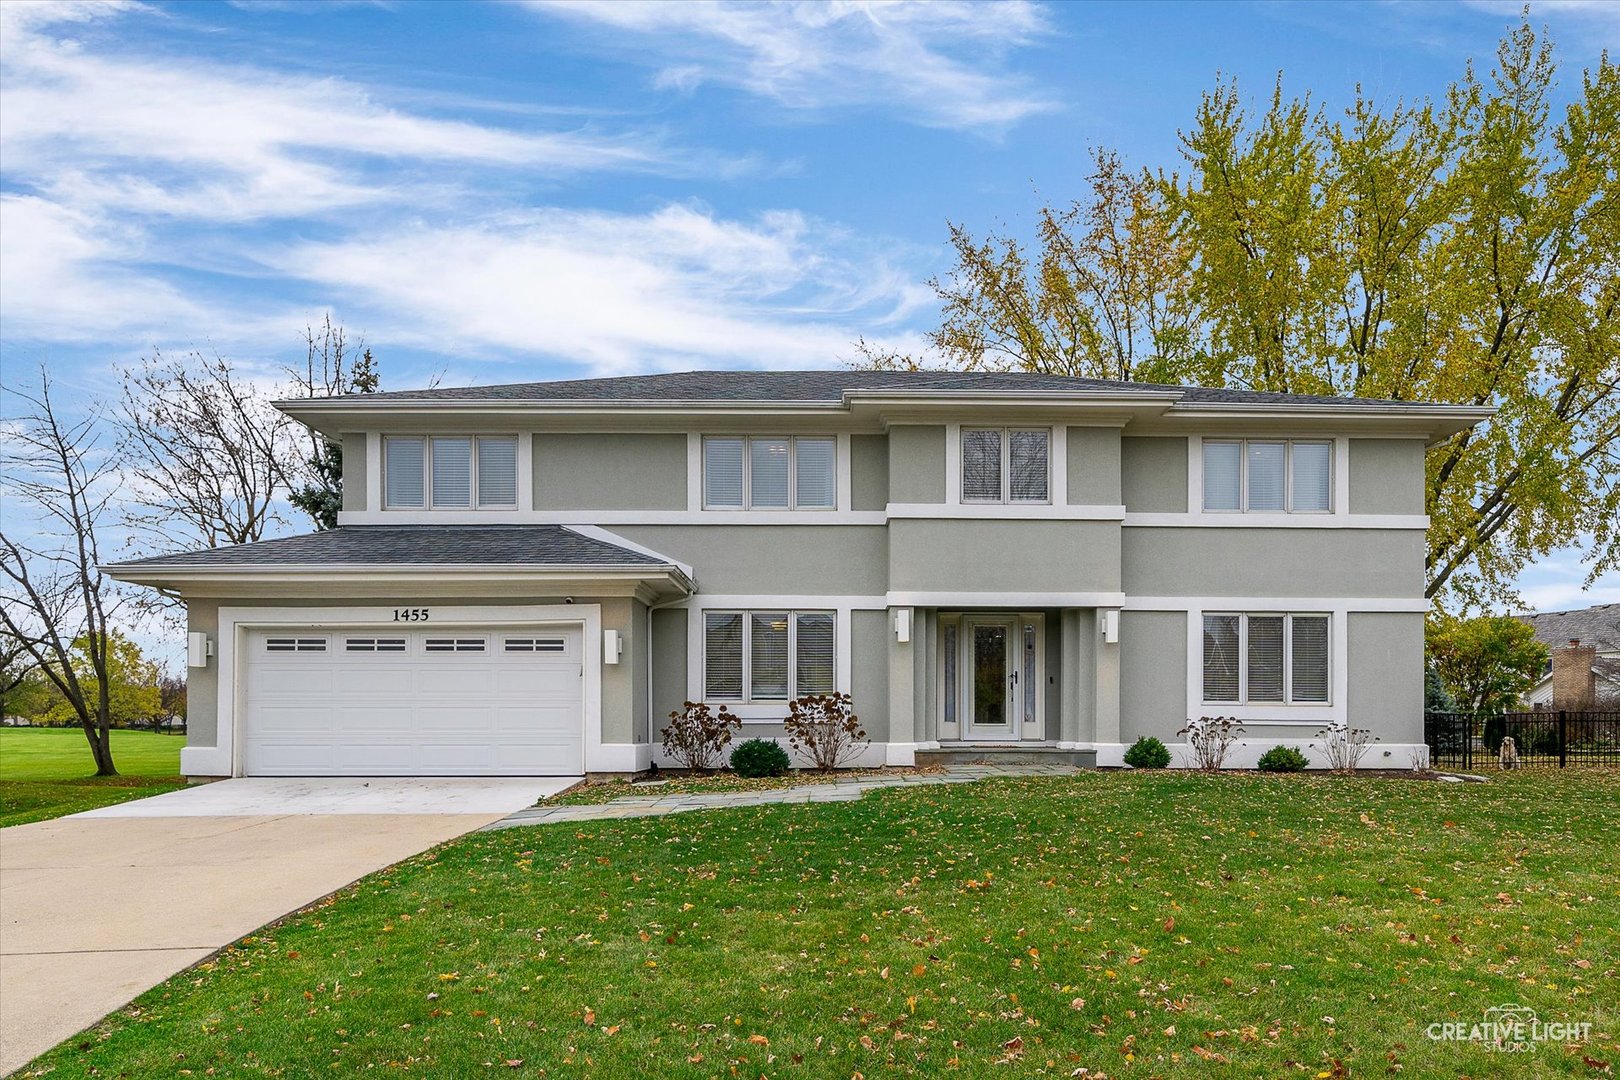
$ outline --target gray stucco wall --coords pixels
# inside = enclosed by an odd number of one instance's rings
[[[898,724],[889,716],[888,652],[887,613],[881,610],[860,610],[851,612],[851,694],[855,710],[872,742],[890,742],[892,727],[903,726],[907,718],[901,718]],[[903,730],[892,737],[898,741],[910,741],[909,735]]]
[[[1179,741],[1176,733],[1186,722],[1187,614],[1183,612],[1126,611],[1121,613],[1119,652],[1120,656],[1120,741],[1128,745],[1144,735],[1155,736],[1167,744]]]
[[[612,532],[693,566],[704,593],[756,594],[882,594],[886,589],[887,537],[883,526],[658,526],[614,525]]]
[[[1349,444],[1349,512],[1353,514],[1423,514],[1425,510],[1425,449],[1422,441],[1414,439],[1350,439]]]
[[[1125,593],[1135,596],[1288,596],[1417,598],[1423,596],[1424,538],[1422,530],[1336,529],[1164,528],[1134,527],[1123,529],[1123,580]]]
[[[1126,437],[1121,440],[1121,482],[1123,503],[1129,513],[1188,513],[1188,443],[1184,437]]]
[[[187,745],[210,747],[217,745],[219,670],[218,655],[210,658],[206,668],[186,668],[186,701]],[[208,599],[195,599],[187,602],[187,631],[206,633],[218,652],[219,602]]]
[[[851,508],[855,510],[883,510],[888,502],[889,480],[889,444],[887,435],[857,435],[850,438],[851,466]]]
[[[1369,729],[1385,743],[1422,743],[1424,616],[1418,613],[1348,613],[1348,686],[1347,715],[1351,726]],[[1410,760],[1384,762],[1376,746],[1362,762],[1363,767],[1410,767]]]
[[[653,638],[651,727],[653,741],[656,741],[669,713],[680,709],[686,699],[688,671],[687,609],[672,608],[652,612],[652,634]]]
[[[361,511],[366,509],[367,477],[367,436],[363,433],[346,433],[341,436],[342,458],[342,509],[346,511]]]
[[[892,520],[889,527],[889,586],[895,590],[985,592],[1118,591],[1120,528],[1115,522],[1066,521],[932,520]]]
[[[1066,431],[1067,453],[1067,498],[1070,505],[1119,505],[1121,492],[1120,435],[1117,428],[1070,427]]]
[[[944,503],[946,494],[945,469],[946,434],[944,426],[920,426],[905,425],[892,427],[889,434],[889,500],[898,503]]]
[[[642,621],[636,610],[640,605],[627,598],[609,598],[601,601],[602,630],[619,630],[624,640],[623,657],[618,665],[602,665],[601,697],[602,741],[609,743],[635,742],[638,724],[645,731],[646,709],[645,682],[637,677],[636,672],[644,667],[640,654],[645,635],[636,629]]]
[[[534,504],[537,509],[619,509],[684,510],[687,506],[687,437],[683,434],[635,434],[537,433],[533,436],[534,478]]]

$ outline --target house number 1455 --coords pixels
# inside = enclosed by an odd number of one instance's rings
[[[402,609],[393,609],[393,620],[397,622],[403,621],[407,622],[428,621],[430,617],[429,609],[421,608],[406,608]]]

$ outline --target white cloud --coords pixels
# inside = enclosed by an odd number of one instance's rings
[[[886,108],[925,126],[997,130],[1056,104],[999,63],[1005,54],[1045,36],[1049,29],[1042,9],[1026,0],[984,3],[949,0],[891,0],[736,4],[725,0],[655,3],[638,0],[529,0],[535,10],[611,30],[614,46],[632,45],[634,58],[651,57],[659,64],[658,84],[684,90],[709,82],[734,86],[797,109],[867,106]]]
[[[1582,561],[1591,554],[1592,542],[1591,536],[1582,536],[1573,546],[1553,552],[1527,567],[1518,577],[1516,585],[1526,611],[1553,611],[1577,609],[1604,603],[1620,603],[1620,573],[1610,572],[1602,575],[1588,588],[1583,587],[1591,567]]]
[[[911,275],[874,248],[793,213],[771,213],[750,224],[726,221],[700,209],[675,204],[643,215],[557,210],[531,211],[466,225],[411,228],[392,234],[297,244],[272,259],[279,272],[300,275],[358,300],[368,326],[386,326],[389,338],[443,351],[455,360],[490,350],[569,359],[604,373],[698,365],[781,367],[826,366],[852,357],[853,326],[890,328],[927,299]],[[908,336],[896,346],[918,347]]]
[[[1600,48],[1613,46],[1620,41],[1620,5],[1611,0],[1528,0],[1480,0],[1464,0],[1465,6],[1491,15],[1500,16],[1512,23],[1518,23],[1527,5],[1531,22],[1555,21],[1575,30],[1594,31],[1608,36],[1595,41],[1583,40],[1586,35],[1556,34],[1562,45],[1580,51],[1589,46],[1594,53]]]

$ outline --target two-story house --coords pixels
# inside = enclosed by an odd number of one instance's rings
[[[1382,741],[1364,765],[1406,767],[1421,750],[1426,447],[1488,416],[1489,409],[1146,385],[1010,373],[813,371],[686,373],[290,400],[279,407],[343,447],[341,524],[328,532],[117,564],[113,577],[178,592],[188,605],[191,668],[185,773],[196,776],[340,774],[559,774],[635,772],[657,760],[663,718],[688,700],[728,705],[750,736],[778,737],[790,698],[836,690],[850,693],[872,741],[863,763],[909,764],[931,750],[1047,750],[1110,765],[1142,734],[1172,745],[1189,716],[1236,715],[1249,733],[1233,763],[1243,765],[1273,744],[1302,744],[1330,724],[1371,728]]]

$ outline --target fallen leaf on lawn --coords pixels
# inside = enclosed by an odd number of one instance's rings
[[[596,1021],[596,1015],[593,1009],[587,1008],[584,1012],[583,1018],[584,1022],[587,1026],[593,1026]]]
[[[757,1033],[749,1035],[748,1042],[757,1045],[769,1045],[769,1038],[761,1034]]]

